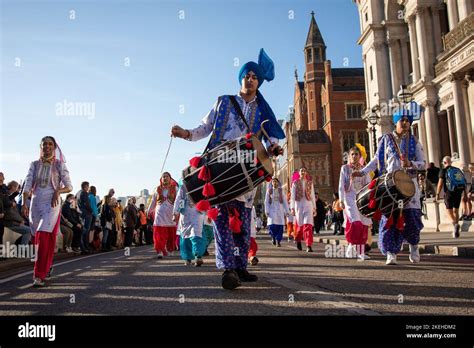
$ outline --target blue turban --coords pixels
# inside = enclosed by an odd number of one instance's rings
[[[395,124],[401,119],[404,117],[407,117],[410,123],[411,124],[412,124],[414,119],[414,115],[409,111],[411,110],[401,109],[393,114],[393,121]]]
[[[256,74],[258,81],[258,87],[260,87],[264,80],[271,81],[275,78],[274,67],[274,63],[265,52],[262,47],[260,51],[258,59],[258,64],[252,61],[248,62],[242,66],[240,70],[238,75],[239,83],[241,83],[243,79],[248,72],[252,71]]]
[[[271,81],[275,78],[274,66],[273,62],[262,48],[260,51],[258,59],[258,64],[252,61],[248,62],[242,66],[238,75],[239,83],[241,84],[243,79],[249,71],[253,71],[257,77],[258,81],[258,86],[259,88],[264,81]],[[270,122],[264,126],[266,130],[270,135],[279,139],[284,139],[286,135],[277,121],[273,111],[258,89],[257,91],[257,103],[262,112]]]

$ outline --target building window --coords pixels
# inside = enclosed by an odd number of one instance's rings
[[[367,10],[364,14],[365,18],[365,21],[368,22],[368,14]]]
[[[311,112],[311,120],[314,121],[314,112]]]
[[[311,89],[310,94],[310,100],[313,100],[313,92]]]
[[[312,50],[310,47],[307,51],[307,63],[312,63]]]
[[[373,69],[371,65],[370,68],[370,80],[373,81]]]
[[[326,110],[326,106],[325,104],[322,108],[322,112],[323,124],[324,126],[327,122]]]
[[[342,152],[344,153],[349,152],[350,149],[354,146],[355,146],[356,140],[356,132],[354,131],[346,131],[342,132],[342,143],[343,141],[342,148]]]
[[[365,147],[367,153],[370,153],[369,137],[367,132],[363,130],[357,131],[342,131],[342,157],[344,163],[344,153],[348,153],[351,148],[355,146],[356,143],[358,143]]]
[[[366,150],[366,151],[368,155],[370,151],[369,134],[365,131],[358,131],[357,136],[358,140],[357,142],[364,146]]]
[[[362,118],[363,104],[346,104],[346,118],[349,119],[360,119]]]
[[[315,62],[321,62],[321,59],[320,48],[316,48],[315,51]]]

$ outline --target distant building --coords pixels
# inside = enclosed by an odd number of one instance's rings
[[[286,173],[283,177],[285,187],[289,187],[289,182],[294,171],[300,169],[303,165],[307,168],[315,183],[315,189],[320,195],[323,200],[331,201],[333,192],[337,191],[340,169],[346,160],[346,154],[356,143],[360,143],[369,150],[369,137],[367,131],[367,122],[361,118],[366,107],[364,72],[363,68],[331,68],[331,62],[326,59],[326,46],[315,19],[313,11],[304,51],[304,56],[306,69],[303,81],[299,81],[297,71],[295,75],[294,111],[290,113],[290,118],[285,125],[287,160],[280,168],[285,168]]]

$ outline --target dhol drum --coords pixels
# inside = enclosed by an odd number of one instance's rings
[[[415,185],[409,175],[404,170],[398,170],[391,173],[384,174],[377,179],[375,187],[371,189],[369,188],[370,184],[365,186],[357,194],[356,201],[359,212],[370,219],[379,208],[381,213],[388,217],[396,210],[399,209],[400,204],[402,201],[404,206],[415,195]],[[376,202],[375,208],[370,208],[369,204],[372,197]],[[375,193],[370,193],[376,189]]]
[[[211,206],[221,204],[232,200],[246,193],[251,191],[267,178],[273,176],[273,166],[265,148],[256,135],[253,135],[248,139],[244,136],[231,141],[227,141],[208,151],[201,158],[198,167],[187,167],[183,172],[183,182],[188,192],[188,196],[195,203],[207,198]],[[214,188],[216,193],[210,197],[205,197],[202,191],[206,182],[198,178],[203,165],[209,169],[210,177],[210,182]]]

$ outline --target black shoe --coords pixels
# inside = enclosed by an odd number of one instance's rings
[[[279,240],[277,243],[277,247],[281,247],[281,244]]]
[[[301,251],[302,249],[302,243],[301,242],[297,242],[297,249]]]
[[[234,270],[225,270],[223,274],[222,275],[222,286],[223,288],[228,290],[232,290],[242,285],[237,274]]]
[[[92,253],[88,250],[82,250],[81,253],[81,255],[88,255]]]
[[[308,246],[306,250],[306,252],[313,252],[312,248],[310,247],[312,246]]]
[[[241,282],[254,282],[258,280],[258,277],[255,275],[251,274],[245,269],[237,269],[236,272]]]
[[[370,244],[365,244],[365,249],[364,250],[366,254],[370,252],[372,248],[370,248],[372,247],[368,245]]]
[[[273,243],[271,244],[276,245],[276,241],[273,237],[272,242]]]

